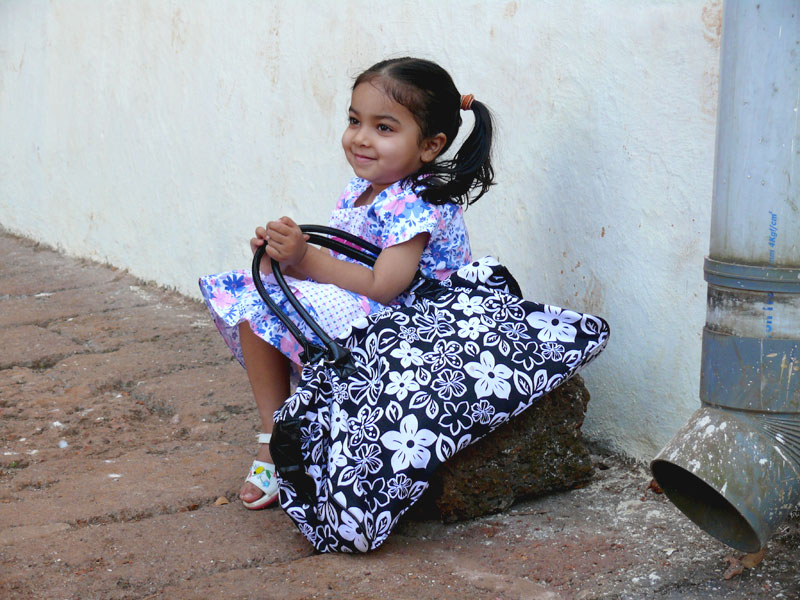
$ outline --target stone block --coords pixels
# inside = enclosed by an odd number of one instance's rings
[[[412,510],[410,516],[416,519],[440,518],[447,523],[500,512],[522,499],[555,491],[583,486],[591,479],[593,472],[590,456],[583,444],[580,430],[589,399],[589,394],[580,376],[576,376],[555,390],[536,401],[530,408],[490,434],[462,451],[446,463],[435,473],[428,491]]]

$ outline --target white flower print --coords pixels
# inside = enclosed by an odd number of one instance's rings
[[[577,332],[576,328],[570,324],[580,320],[581,315],[572,311],[566,310],[553,306],[546,305],[543,312],[539,311],[529,314],[526,319],[531,326],[540,330],[538,337],[541,341],[550,342],[550,341],[573,342]]]
[[[347,510],[341,510],[341,523],[338,528],[338,532],[341,537],[348,541],[352,541],[357,549],[361,552],[365,552],[369,549],[369,545],[364,534],[364,530],[361,524],[364,519],[364,515],[362,511],[356,507],[351,507]]]
[[[422,355],[422,350],[413,347],[406,341],[401,341],[400,346],[391,351],[391,356],[400,360],[403,368],[407,368],[412,365],[419,366],[423,364]]]
[[[379,407],[373,409],[368,405],[363,405],[359,410],[356,417],[349,422],[349,430],[352,435],[351,442],[354,446],[360,444],[365,440],[376,441],[380,432],[376,424],[383,414],[383,409]]]
[[[330,419],[331,433],[331,437],[335,439],[339,434],[341,432],[346,433],[349,431],[348,422],[349,415],[342,409],[338,403],[332,403]]]
[[[403,312],[397,311],[392,312],[389,318],[392,322],[396,323],[400,326],[404,326],[410,322],[409,316]]]
[[[514,341],[531,339],[527,333],[527,329],[522,322],[504,322],[499,325],[499,332],[508,339]]]
[[[452,305],[453,310],[462,311],[466,317],[470,317],[476,314],[484,314],[484,309],[482,305],[482,298],[477,296],[475,297],[471,297],[465,293],[460,293],[457,298],[457,302]]]
[[[384,510],[375,516],[374,521],[374,526],[373,549],[376,544],[381,543],[388,536],[398,517],[394,516],[390,510]],[[370,529],[372,530],[372,525],[370,525]]]
[[[307,470],[307,474],[314,480],[317,493],[321,490],[323,483],[323,476],[322,467],[319,465],[310,465]]]
[[[545,342],[541,344],[541,354],[546,360],[559,361],[562,359],[564,350],[565,350],[563,346],[554,342]]]
[[[493,271],[492,267],[500,265],[498,261],[492,257],[487,256],[462,267],[458,271],[459,276],[473,283],[486,281],[492,275]]]
[[[386,366],[384,358],[376,356],[373,360],[364,365],[365,372],[358,379],[354,379],[350,386],[351,393],[357,400],[360,403],[365,400],[370,404],[374,405],[382,393],[384,388],[382,378],[382,374]]]
[[[389,480],[388,485],[388,493],[391,498],[403,499],[409,496],[412,484],[412,480],[402,472],[395,477]]]
[[[488,400],[479,400],[479,402],[473,406],[472,413],[472,417],[474,421],[484,425],[489,424],[495,412],[494,408]]]
[[[381,436],[381,443],[388,449],[394,451],[391,460],[391,464],[395,474],[411,466],[421,469],[426,467],[431,458],[431,454],[427,447],[435,443],[437,436],[431,431],[427,429],[418,429],[418,419],[412,414],[401,419],[399,431],[388,431]]]
[[[424,360],[429,363],[433,372],[441,370],[445,365],[449,365],[455,368],[461,368],[463,363],[460,355],[462,348],[460,344],[454,341],[447,341],[440,339],[434,345],[433,350],[424,354]]]
[[[502,364],[496,365],[494,357],[489,351],[483,351],[480,355],[480,363],[476,362],[472,362],[465,365],[466,372],[471,376],[477,379],[475,386],[475,391],[478,398],[484,398],[494,395],[500,398],[508,399],[510,391],[510,385],[507,380],[511,378],[513,374],[509,368]]]
[[[447,369],[441,370],[432,384],[432,388],[441,399],[450,400],[453,396],[457,397],[461,396],[465,393],[467,388],[463,383],[464,379],[464,375],[462,371]]]
[[[522,306],[523,300],[509,294],[496,294],[486,299],[486,309],[497,321],[505,321],[509,319],[520,320],[524,317],[525,312]]]
[[[344,453],[341,441],[336,441],[331,445],[328,457],[328,467],[329,473],[334,473],[337,467],[344,467],[347,463],[347,457]]]
[[[333,385],[333,397],[335,401],[340,402],[344,401],[348,398],[347,389],[347,384],[334,382]]]
[[[390,318],[393,312],[392,308],[387,306],[381,309],[372,315],[369,315],[376,319]]]
[[[321,525],[316,528],[316,535],[319,540],[320,547],[324,547],[329,551],[335,551],[339,546],[339,541],[335,533],[335,529],[329,525],[325,524],[326,525]]]
[[[386,393],[396,395],[399,400],[404,400],[410,391],[416,391],[420,389],[419,385],[414,379],[414,373],[410,369],[402,373],[392,372],[388,374],[391,381],[386,387]]]
[[[523,366],[524,369],[530,371],[534,366],[543,364],[545,360],[539,351],[537,342],[532,341],[530,342],[513,342],[514,352],[512,356],[512,361]]]
[[[429,341],[436,337],[447,337],[455,331],[451,324],[455,321],[453,314],[448,311],[437,310],[433,315],[427,314],[420,315],[417,319],[417,333],[422,340]]]
[[[389,496],[386,483],[383,478],[376,478],[371,480],[365,479],[359,482],[370,511],[374,513],[381,507],[389,504]]]
[[[459,326],[458,336],[462,338],[468,338],[475,341],[480,335],[480,334],[489,331],[488,327],[482,323],[478,317],[471,317],[468,321],[462,320],[458,321],[457,325]]]
[[[434,419],[438,413],[438,405],[427,391],[422,390],[415,393],[408,402],[408,408],[412,410],[419,410],[424,409],[426,414],[429,418]]]
[[[416,331],[416,328],[410,327],[400,326],[400,332],[397,336],[409,343],[416,341],[419,338]]]
[[[360,343],[355,344],[355,339],[351,340],[352,345],[351,350],[354,355],[357,356],[360,361],[366,364],[371,364],[379,358],[378,341],[378,336],[374,333],[369,333],[366,338],[360,337]]]
[[[463,401],[457,404],[453,402],[445,402],[443,408],[443,413],[440,422],[441,427],[449,429],[451,435],[456,436],[462,429],[466,430],[472,425],[473,419],[468,413],[469,409],[469,402]]]
[[[353,454],[354,466],[356,477],[363,479],[369,474],[377,473],[381,468],[383,463],[380,459],[380,447],[376,444],[363,444],[358,446]]]
[[[317,422],[312,421],[301,427],[301,446],[304,450],[308,450],[314,442],[320,440],[322,437],[322,426]]]

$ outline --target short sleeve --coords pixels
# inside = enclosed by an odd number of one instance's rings
[[[382,247],[387,248],[408,241],[421,233],[429,233],[433,239],[440,230],[445,228],[449,215],[444,214],[449,206],[432,205],[408,190],[399,190],[401,192],[390,196],[376,208],[376,217],[381,226],[381,236]]]

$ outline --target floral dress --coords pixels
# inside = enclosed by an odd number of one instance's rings
[[[347,231],[384,249],[409,240],[421,233],[429,233],[430,237],[420,259],[420,269],[424,275],[442,280],[473,259],[461,207],[455,204],[433,205],[424,201],[409,188],[398,182],[382,191],[371,204],[357,207],[355,203],[370,184],[365,179],[353,178],[338,201],[329,221],[330,226]],[[250,270],[237,270],[201,277],[199,281],[200,289],[217,327],[236,358],[244,366],[238,330],[239,323],[246,321],[258,336],[277,348],[293,362],[300,365],[299,353],[303,350],[292,335],[266,305],[255,288]],[[327,284],[287,277],[289,287],[316,322],[333,338],[347,331],[350,323],[380,309],[383,305],[365,296]],[[261,275],[266,289],[272,298],[297,325],[310,342],[320,343],[317,337],[298,316],[271,275]],[[408,298],[404,293],[390,304],[404,304]],[[332,253],[340,260],[352,260],[337,253]]]

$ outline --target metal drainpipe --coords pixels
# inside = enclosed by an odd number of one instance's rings
[[[714,184],[709,257],[705,260],[705,278],[708,283],[707,320],[703,333],[700,397],[701,407],[650,464],[654,477],[669,499],[697,525],[724,543],[744,552],[759,551],[800,500],[800,200],[798,196],[800,140],[798,127],[800,104],[800,5],[793,0],[728,0],[724,1]]]

